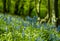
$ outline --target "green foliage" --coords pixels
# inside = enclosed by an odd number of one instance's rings
[[[40,21],[36,19],[38,19],[38,15],[41,19],[45,18],[48,13],[48,3],[47,5],[48,1],[49,0],[41,0],[43,1],[40,0],[42,2],[40,3],[39,4],[39,0],[21,0],[17,1],[19,0],[6,0],[6,7],[7,11],[9,10],[8,14],[7,12],[4,14],[2,14],[0,13],[0,41],[60,41],[60,31],[59,33],[60,28],[55,29],[57,28],[53,28],[56,27],[52,24],[44,23],[41,24],[37,21]],[[4,10],[3,6],[5,6],[3,4],[4,0],[0,0],[0,12],[5,12],[4,11],[3,8]],[[53,8],[53,3],[55,3],[51,0],[50,0],[51,6],[51,13]],[[16,15],[12,16],[14,15],[8,15],[11,14],[15,14],[15,13],[17,14],[18,13],[18,15],[20,15],[20,16],[16,16]],[[60,10],[59,6],[60,8],[60,1],[58,2],[59,8],[58,6],[59,10]],[[22,16],[23,16],[25,20],[24,21],[22,17],[19,17]],[[30,15],[32,17],[29,17],[29,13]],[[16,10],[18,12],[16,13],[15,10]],[[18,1],[19,3],[16,2]],[[60,11],[59,14],[60,16]],[[31,9],[32,7],[32,11]],[[52,21],[54,21],[53,19]]]
[[[3,15],[5,14],[0,14],[0,41],[59,41],[60,39],[60,33],[58,33],[58,32],[54,27],[52,24],[47,24],[49,23],[44,24],[46,23],[42,24],[39,24],[37,21],[36,17],[31,18],[29,17],[26,18],[26,20],[23,20],[21,17],[9,15],[10,14],[6,15],[8,14]]]
[[[47,13],[47,8],[43,5],[42,4],[40,11],[40,18],[42,18],[46,17]]]

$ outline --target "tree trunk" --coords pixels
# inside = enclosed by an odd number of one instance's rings
[[[50,21],[48,22],[51,22],[51,16],[52,18],[51,12],[50,8],[51,10],[50,5],[50,0],[48,0],[48,9],[49,19]]]
[[[15,9],[14,14],[19,15],[19,11],[18,13],[19,9],[18,10],[20,0],[17,0],[15,4]]]
[[[24,16],[24,0],[22,2],[22,4],[19,10],[19,14],[20,16]]]
[[[60,21],[58,9],[58,0],[54,0],[54,5],[55,15],[57,19],[56,22],[56,26],[57,28],[59,24],[60,26]]]
[[[8,12],[7,10],[8,14],[10,11],[10,5],[11,7],[10,3],[11,5],[11,0],[8,0],[8,4],[7,2],[8,6],[7,8]]]
[[[3,0],[3,13],[6,13],[7,12],[6,5],[6,0]]]
[[[58,14],[59,16],[58,11],[58,0],[55,0],[54,3],[55,14],[56,18],[60,18],[59,17]]]
[[[34,6],[31,6],[31,4],[32,0],[30,0],[29,9],[29,15],[31,18],[31,14],[34,8]]]
[[[39,12],[37,13],[38,15],[39,18],[40,16],[40,8],[41,4],[40,6],[42,0],[39,0]]]
[[[37,2],[36,1],[38,0],[33,1],[35,2],[35,10],[37,14]]]

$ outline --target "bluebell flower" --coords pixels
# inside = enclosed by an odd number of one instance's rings
[[[47,23],[43,23],[44,27],[47,27]]]
[[[37,28],[40,28],[42,26],[39,24],[38,23]]]
[[[33,22],[34,20],[36,22],[38,17],[36,16],[34,16],[33,18]]]
[[[26,27],[24,27],[23,30],[26,30]]]
[[[17,30],[20,30],[20,26],[15,26],[16,31]]]
[[[57,29],[57,31],[60,31],[60,24]]]
[[[32,20],[32,17],[31,19],[28,15],[26,18],[26,21],[29,21],[31,24]]]
[[[32,19],[32,22],[35,23],[38,21],[36,19]]]
[[[1,16],[0,16],[1,19],[3,17]]]
[[[12,19],[11,17],[8,17],[6,23],[9,24],[11,24],[9,23],[13,20]]]
[[[56,41],[57,39],[56,35],[54,34],[50,34],[50,36],[49,40],[52,41]]]
[[[25,32],[23,30],[22,32],[22,37],[26,36],[25,35]]]
[[[14,23],[10,24],[13,26],[11,27],[14,27]]]
[[[8,20],[12,21],[12,17],[8,17]]]
[[[26,19],[30,19],[29,15],[28,17],[27,15]]]
[[[36,27],[35,28],[38,26],[34,23],[32,23],[32,27]]]
[[[51,33],[49,39],[51,41],[53,41],[53,35]]]
[[[24,27],[27,27],[27,25],[28,24],[24,23]]]
[[[21,21],[23,19],[21,18],[17,18],[18,21]]]
[[[39,37],[34,41],[40,41],[40,37]]]
[[[4,21],[7,21],[7,18],[4,18]]]
[[[60,38],[57,38],[58,41],[60,41]]]

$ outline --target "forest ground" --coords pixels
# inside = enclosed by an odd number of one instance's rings
[[[0,14],[0,41],[9,41],[7,40],[12,41],[44,41],[42,40],[47,41],[60,41],[60,36],[59,38],[60,34],[59,33],[60,29],[58,28],[59,29],[55,29],[55,25],[46,23],[40,24],[37,22],[37,18],[35,17],[31,18],[27,16],[25,19],[27,20],[22,20],[24,19],[15,15],[5,14]]]

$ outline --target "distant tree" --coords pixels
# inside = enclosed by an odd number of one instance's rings
[[[3,13],[6,13],[7,11],[6,4],[6,0],[3,0]]]
[[[58,7],[58,0],[55,0],[54,2],[54,6],[55,14],[56,18],[59,18]]]
[[[50,21],[51,23],[51,17],[52,17],[50,5],[50,0],[48,0],[48,12]]]
[[[19,7],[18,9],[20,0],[16,0],[15,7],[15,9],[14,14],[19,15]]]
[[[36,9],[37,14],[39,18],[38,17],[39,24],[41,20],[40,19],[40,6],[42,5],[40,5],[42,1],[43,0],[37,0],[39,1],[35,0],[35,6],[38,5],[37,8],[39,9]]]
[[[8,0],[7,5],[8,5],[7,9],[8,11],[6,12],[10,12],[11,0]]]
[[[31,14],[34,8],[34,6],[32,6],[32,2],[34,1],[30,0],[29,9],[29,15],[31,18]]]
[[[24,15],[24,0],[22,0],[21,6],[19,10],[19,15],[22,16]]]
[[[59,24],[60,26],[60,21],[58,9],[58,0],[54,0],[54,5],[55,15],[57,19],[56,22],[56,23],[57,28]]]
[[[36,14],[38,11],[37,12],[37,7],[38,1],[37,0],[33,1],[35,2],[35,6]]]
[[[39,18],[40,16],[40,9],[41,5],[40,5],[42,1],[42,0],[37,1],[39,2],[39,12],[37,13],[38,15]]]

